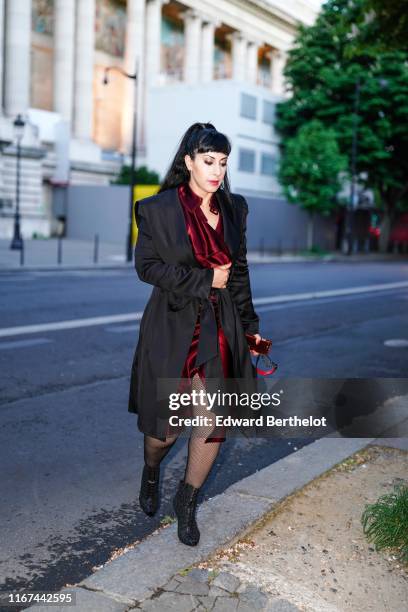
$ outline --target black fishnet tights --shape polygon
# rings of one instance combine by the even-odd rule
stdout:
[[[165,457],[176,440],[178,436],[175,436],[166,438],[166,441],[162,441],[150,436],[146,435],[144,437],[144,460],[146,464],[150,467],[158,467],[164,457]]]
[[[205,442],[206,438],[210,436],[214,428],[213,413],[206,409],[207,404],[205,400],[197,405],[192,405],[192,416],[206,416],[209,423],[208,425],[196,426],[192,428],[192,432],[189,439],[188,448],[188,454],[184,480],[196,488],[200,488],[204,483],[213,465],[219,450],[221,442]],[[157,467],[167,454],[179,435],[177,434],[162,441],[147,435],[144,436],[144,459],[146,464],[151,467]],[[195,374],[192,380],[192,389],[205,391],[205,387],[202,382],[198,374]]]
[[[210,436],[215,426],[215,415],[210,411],[206,409],[207,405],[206,399],[202,402],[192,406],[192,410],[193,416],[205,416],[210,424],[206,425],[193,427],[189,440],[188,447],[188,455],[185,473],[185,482],[190,484],[196,488],[200,488],[205,481],[213,465],[219,450],[220,442],[210,442],[206,443],[206,438]],[[202,390],[206,391],[202,381],[198,374],[194,374],[192,381],[192,389],[198,391]]]

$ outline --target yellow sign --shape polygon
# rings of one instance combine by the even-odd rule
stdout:
[[[158,192],[160,185],[136,185],[134,189],[134,202],[141,200],[150,196],[154,195]],[[135,219],[134,211],[133,210],[132,221],[132,242],[133,248],[136,243],[138,230],[137,225]]]

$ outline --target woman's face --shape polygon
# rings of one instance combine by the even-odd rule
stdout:
[[[228,157],[223,153],[213,152],[211,151],[207,153],[197,153],[193,159],[188,155],[184,157],[187,168],[190,172],[192,186],[196,192],[209,193],[214,193],[218,189],[224,178],[227,168],[227,161]]]

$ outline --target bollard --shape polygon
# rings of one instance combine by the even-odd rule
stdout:
[[[24,241],[23,239],[21,243],[20,256],[20,266],[23,266],[24,264]]]
[[[261,238],[259,244],[259,252],[261,257],[263,257],[265,253],[264,250],[264,240],[265,239]]]
[[[99,234],[95,234],[94,241],[94,251],[93,260],[94,264],[97,264],[98,262],[99,242]]]
[[[58,236],[58,240],[57,247],[58,245],[57,256],[57,263],[60,264],[62,263],[62,240],[61,236]]]

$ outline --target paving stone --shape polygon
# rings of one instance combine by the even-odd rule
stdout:
[[[129,603],[118,602],[103,594],[78,587],[67,588],[61,589],[60,593],[72,593],[75,598],[75,606],[70,606],[69,604],[59,605],[35,605],[24,609],[28,610],[31,609],[36,612],[51,612],[67,612],[67,610],[79,610],[82,612],[110,612],[123,612],[128,609]]]
[[[188,574],[187,576],[191,579],[195,580],[199,582],[203,582],[207,583],[209,578],[209,571],[205,569],[193,568]]]
[[[238,605],[236,611],[237,612],[253,612],[254,609],[258,609],[259,608],[254,608],[250,605],[248,603],[244,602],[238,600]],[[265,608],[261,608],[262,610]]]
[[[220,597],[227,597],[229,596],[229,592],[216,586],[211,586],[209,591],[209,595],[211,596]]]
[[[212,610],[212,608],[215,602],[216,598],[215,596],[197,596],[197,598],[201,603],[205,610]]]
[[[212,612],[234,612],[237,610],[238,600],[236,597],[221,597],[216,599],[215,603],[212,609]]]
[[[191,595],[179,594],[172,592],[165,592],[159,596],[145,601],[140,607],[140,609],[146,612],[162,612],[166,611],[185,612],[190,612],[196,609],[199,602]]]
[[[285,599],[276,599],[271,601],[264,611],[269,612],[300,612],[300,609],[295,605]]]
[[[225,590],[232,593],[236,591],[240,584],[240,580],[235,576],[228,572],[220,572],[217,577],[213,580],[212,585],[216,586]]]
[[[244,591],[240,592],[239,598],[242,603],[253,608],[260,610],[264,609],[268,603],[268,596],[259,588],[251,585],[247,587]]]
[[[175,577],[171,578],[169,582],[165,584],[162,588],[167,591],[175,591],[178,586],[180,585],[180,581],[179,581]]]
[[[197,595],[208,595],[209,591],[209,584],[190,579],[186,579],[185,581],[179,582],[175,590],[178,593]]]

